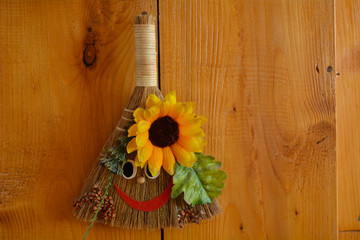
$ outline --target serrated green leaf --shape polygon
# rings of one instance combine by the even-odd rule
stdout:
[[[118,139],[118,144],[115,146],[110,148],[106,151],[101,154],[100,160],[100,164],[103,166],[107,167],[111,172],[115,174],[120,175],[122,174],[122,166],[123,164],[126,160],[127,150],[126,152],[126,147],[128,143],[134,137],[132,137],[123,136]]]
[[[221,162],[215,161],[214,157],[210,156],[206,156],[200,153],[196,153],[197,159],[198,159],[191,168],[184,167],[183,165],[176,163],[175,168],[175,173],[173,177],[173,181],[174,185],[172,189],[171,197],[174,198],[178,197],[182,193],[184,193],[184,200],[189,204],[193,206],[197,204],[201,205],[202,204],[210,203],[218,196],[222,193],[222,188],[226,185],[222,182],[228,177],[224,171],[220,170]]]

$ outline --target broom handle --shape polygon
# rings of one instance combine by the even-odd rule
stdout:
[[[135,49],[136,69],[136,86],[157,86],[157,60],[156,41],[155,32],[156,34],[155,25],[155,18],[143,11],[142,15],[136,16],[134,19],[135,24],[134,27]]]

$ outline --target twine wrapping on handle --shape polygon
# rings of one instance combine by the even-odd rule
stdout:
[[[134,28],[135,44],[136,71],[136,86],[157,86],[157,57],[156,44],[155,29],[155,25],[149,24],[135,24]]]

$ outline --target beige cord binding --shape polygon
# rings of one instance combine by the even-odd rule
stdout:
[[[147,24],[134,24],[135,48],[136,70],[136,86],[157,86],[157,57],[156,44],[155,29],[155,25]]]
[[[116,129],[123,132],[128,132],[123,128],[121,128],[117,126]]]
[[[133,112],[135,111],[130,109],[125,108],[124,107],[124,112],[134,113]]]
[[[116,126],[116,129],[122,132],[127,132],[127,130],[118,126]],[[124,107],[124,112],[132,113],[135,111],[130,109],[125,108]],[[123,116],[122,115],[122,119],[126,120],[127,121],[133,121],[133,119],[127,118]]]
[[[130,122],[134,120],[132,119],[127,118],[123,116],[122,116],[122,120],[123,119]]]

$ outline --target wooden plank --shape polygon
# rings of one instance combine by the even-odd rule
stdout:
[[[88,224],[77,220],[72,215],[72,201],[79,193],[84,181],[101,149],[118,120],[135,84],[135,69],[133,27],[133,16],[145,10],[152,14],[157,15],[157,1],[100,1],[18,1],[0,1],[0,153],[0,236],[4,239],[80,239]],[[131,231],[95,225],[88,239],[160,239],[160,231]],[[96,52],[96,59],[92,66],[86,67],[83,61],[83,52],[88,45],[87,58],[90,64]]]
[[[336,23],[336,70],[339,74],[336,81],[337,96],[336,100],[337,112],[336,116],[337,120],[337,149],[338,169],[338,218],[340,231],[349,230],[360,230],[360,160],[360,130],[359,126],[360,118],[360,84],[359,80],[360,74],[359,66],[360,60],[360,34],[359,30],[360,24],[360,2],[355,0],[348,0],[344,1],[336,1],[335,9]]]
[[[352,231],[348,232],[339,232],[339,240],[360,240],[360,232]],[[340,222],[340,219],[339,220]]]
[[[204,130],[208,135],[209,144],[205,151],[224,163],[224,168],[228,174],[227,185],[220,199],[224,212],[214,220],[202,224],[189,226],[182,230],[165,230],[164,239],[337,239],[336,202],[335,116],[334,79],[334,62],[333,1],[279,0],[230,1],[210,0],[182,1],[160,0],[159,4],[160,24],[160,63],[162,92],[176,90],[181,101],[191,100],[198,103],[197,112],[210,118]]]

